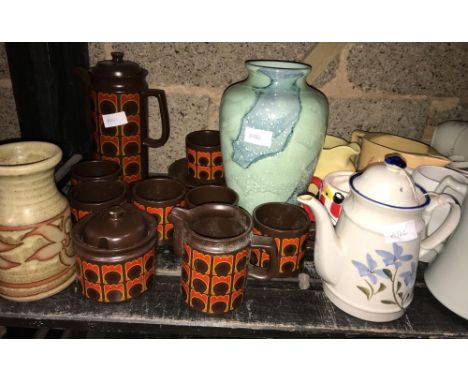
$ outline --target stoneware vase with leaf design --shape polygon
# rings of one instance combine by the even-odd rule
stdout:
[[[62,150],[54,144],[43,142],[20,142],[0,145],[0,296],[11,300],[22,301],[32,301],[50,296],[62,290],[75,280],[75,260],[70,239],[71,223],[69,206],[67,200],[57,189],[54,178],[54,169],[62,157]]]
[[[266,202],[289,202],[297,205],[296,196],[306,191],[313,173],[324,141],[328,118],[328,102],[324,95],[307,84],[306,78],[312,68],[308,64],[280,61],[247,61],[246,66],[249,74],[247,79],[231,86],[223,94],[220,110],[220,123],[221,145],[227,185],[239,194],[239,205],[251,213],[256,206]]]
[[[372,164],[362,173],[356,173],[350,179],[350,196],[344,200],[342,211],[335,230],[324,206],[316,199],[308,194],[300,196],[299,201],[309,206],[312,210],[316,220],[316,235],[314,258],[317,271],[323,280],[324,293],[337,307],[350,314],[362,319],[379,322],[390,321],[401,317],[412,300],[418,262],[419,257],[445,240],[455,229],[460,219],[460,207],[450,195],[442,194],[427,194],[423,188],[415,184],[405,169],[405,163],[398,155],[385,158],[385,163]],[[449,205],[450,211],[443,224],[429,236],[424,236],[427,224],[435,208],[441,205]]]

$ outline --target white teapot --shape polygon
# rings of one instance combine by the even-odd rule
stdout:
[[[357,173],[350,178],[350,196],[344,201],[341,216],[334,230],[326,210],[318,200],[309,195],[298,196],[298,201],[310,207],[316,219],[315,265],[318,273],[323,280],[324,293],[340,309],[352,315],[365,320],[380,322],[390,321],[400,317],[412,300],[419,256],[445,240],[455,229],[460,219],[460,207],[450,195],[431,193],[430,197],[420,186],[416,185],[405,169],[406,165],[400,156],[390,155],[385,158],[385,162],[371,165],[362,173]],[[435,207],[443,204],[449,204],[450,211],[443,224],[429,236],[422,239],[426,223]]]

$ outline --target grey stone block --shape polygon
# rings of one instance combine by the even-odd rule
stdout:
[[[16,139],[21,137],[21,134],[18,121],[15,102],[12,90],[11,88],[0,88],[0,141],[11,139]]]
[[[330,62],[326,69],[321,73],[311,85],[315,87],[320,89],[322,87],[327,83],[333,79],[335,78],[337,69],[340,61],[339,54],[334,60]]]
[[[191,131],[207,129],[209,97],[196,97],[187,95],[171,94],[167,94],[171,131],[169,139],[163,147],[154,149],[149,148],[149,168],[151,172],[159,172],[166,173],[169,165],[176,160],[185,156],[185,136]],[[159,109],[156,100],[149,100],[149,114],[150,136],[157,139],[160,135],[160,126]]]
[[[456,107],[448,110],[434,112],[429,119],[428,124],[430,126],[435,126],[443,122],[451,120],[457,120],[468,121],[468,100],[460,102]]]
[[[378,90],[400,94],[447,96],[468,96],[468,43],[364,43],[354,45],[350,50],[347,65],[349,80],[356,86],[365,90]]]
[[[10,78],[7,56],[5,47],[5,43],[1,42],[3,43],[0,43],[0,78]]]
[[[243,63],[248,59],[277,59],[295,61],[302,61],[315,43],[113,43],[113,50],[122,50],[125,54],[125,58],[137,62],[149,71],[148,83],[165,85],[170,84],[180,84],[201,86],[224,87],[241,80],[248,76]]]
[[[107,57],[105,56],[104,43],[96,42],[90,42],[89,44],[88,42],[89,60],[90,66],[93,66],[99,61],[107,59],[111,59],[111,57]]]
[[[429,101],[396,100],[380,99],[329,99],[330,108],[328,134],[337,135],[349,140],[353,130],[358,129],[375,132],[384,132],[399,135],[410,138],[420,139],[426,124],[429,106]]]

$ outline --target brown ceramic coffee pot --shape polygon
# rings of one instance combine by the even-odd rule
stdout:
[[[86,88],[86,111],[88,124],[93,137],[94,153],[95,159],[111,160],[119,163],[122,169],[122,180],[130,183],[146,178],[148,174],[148,147],[155,148],[163,146],[169,138],[170,130],[166,97],[164,91],[159,89],[149,89],[146,81],[147,71],[135,62],[123,60],[124,53],[120,52],[111,52],[112,59],[101,61],[87,71],[81,68],[76,68],[74,72],[82,81]],[[158,99],[161,119],[162,133],[160,139],[153,139],[148,136],[148,99],[151,95]]]

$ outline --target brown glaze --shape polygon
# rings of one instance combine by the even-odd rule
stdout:
[[[238,307],[243,301],[245,290],[245,283],[248,275],[257,279],[270,279],[274,274],[278,259],[278,255],[273,238],[253,235],[252,231],[253,225],[250,215],[244,210],[238,207],[225,204],[212,203],[198,206],[190,210],[177,207],[172,210],[169,219],[174,225],[175,234],[174,239],[175,252],[182,258],[181,290],[183,299],[190,307],[203,312],[213,314],[223,313],[231,311]],[[269,269],[263,269],[248,265],[251,248],[264,248],[271,256],[272,260]]]
[[[164,145],[168,139],[170,131],[168,110],[165,92],[159,89],[149,89],[146,81],[147,71],[134,62],[123,60],[124,53],[120,52],[111,52],[112,59],[99,62],[88,71],[79,68],[75,69],[75,73],[86,86],[87,99],[85,104],[88,117],[88,122],[93,138],[95,158],[110,160],[119,163],[122,169],[122,180],[130,183],[146,178],[148,174],[148,146],[154,148]],[[159,140],[148,138],[148,99],[151,95],[158,99],[161,118],[162,134]],[[128,124],[106,128],[103,123],[102,115],[115,113],[125,111]]]
[[[126,202],[128,190],[127,184],[118,180],[98,180],[96,181],[91,181],[78,184],[70,190],[68,196],[72,214],[72,219],[75,223],[82,218],[91,212],[110,207],[114,205],[118,205]]]
[[[82,292],[85,297],[101,302],[118,302],[128,300],[140,295],[150,288],[154,280],[155,268],[155,248],[157,241],[154,218],[141,212],[129,203],[119,206],[114,206],[94,213],[79,221],[72,230],[73,247],[77,258],[78,279],[82,288]]]
[[[306,213],[301,207],[287,203],[273,202],[261,204],[253,210],[254,234],[263,235],[274,237],[279,256],[278,266],[275,270],[276,272],[275,277],[285,278],[297,275],[303,266],[305,250],[312,247],[311,239],[309,236],[311,225],[310,220]],[[260,267],[269,267],[270,261],[270,256],[266,251],[259,249],[254,249],[251,259],[251,263]]]
[[[225,180],[223,178],[209,182],[206,182],[190,177],[187,171],[188,163],[186,158],[182,158],[173,162],[168,168],[168,173],[170,177],[177,179],[184,183],[188,189],[208,184],[219,185],[225,185]]]
[[[168,217],[172,209],[176,206],[181,206],[183,202],[185,193],[185,188],[184,184],[177,180],[166,177],[155,177],[138,182],[133,185],[131,192],[131,199],[133,204],[141,210],[153,215],[156,220],[156,229],[158,233],[158,245],[172,245],[173,228],[173,224],[168,221]]]
[[[220,142],[220,135],[218,130],[200,130],[189,133],[186,137],[186,151],[188,178],[203,183],[208,183],[218,182],[224,178],[224,168],[222,158]]]
[[[119,180],[121,172],[120,165],[116,162],[104,160],[94,160],[90,161],[86,161],[75,164],[70,170],[70,177],[71,185],[76,185],[83,182],[99,180]]]
[[[235,191],[230,188],[225,186],[211,185],[204,185],[192,189],[187,192],[185,196],[185,204],[186,208],[193,208],[199,205],[210,203],[222,203],[226,204],[237,205],[238,201],[238,195]]]

